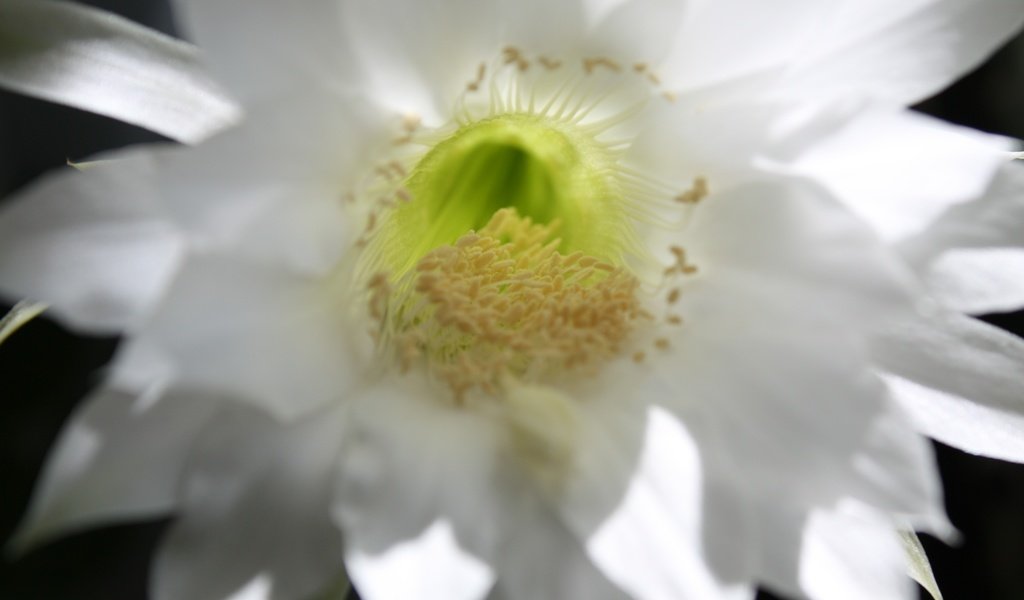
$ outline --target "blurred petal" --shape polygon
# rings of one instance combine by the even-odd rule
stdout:
[[[111,521],[148,518],[169,512],[176,507],[180,476],[191,451],[191,443],[220,405],[214,397],[173,392],[156,403],[142,403],[136,394],[112,388],[104,388],[87,400],[63,432],[41,476],[30,509],[12,543],[15,550],[24,551],[58,534]]]
[[[343,4],[343,38],[348,41],[366,73],[368,93],[383,105],[400,114],[420,115],[428,126],[438,126],[446,121],[454,100],[472,78],[480,64],[495,59],[503,43],[499,36],[501,27],[498,0],[424,0],[413,2],[402,0],[355,0]]]
[[[255,403],[282,418],[292,418],[330,402],[340,401],[345,391],[357,385],[360,366],[348,345],[349,336],[359,335],[344,326],[344,306],[337,305],[308,279],[277,268],[224,255],[192,255],[168,290],[155,317],[138,330],[124,352],[128,361],[136,352],[161,354],[169,363],[177,384],[215,390]]]
[[[873,348],[879,366],[892,375],[885,375],[892,394],[910,414],[920,431],[942,442],[972,453],[1024,463],[1024,378],[1024,341],[1004,331],[956,313],[937,311],[929,318],[890,329],[876,339]]]
[[[975,314],[1012,311],[1024,307],[1024,249],[986,248],[982,249],[959,249],[945,252],[930,264],[924,274],[924,281],[931,295],[943,305],[953,310]]]
[[[813,146],[790,167],[794,172],[821,182],[855,213],[864,219],[887,241],[897,241],[923,230],[951,206],[971,200],[981,195],[998,168],[1006,163],[1005,151],[1012,147],[1009,141],[912,113],[883,111],[864,114],[834,135]]]
[[[864,97],[904,106],[917,102],[939,91],[975,67],[1016,32],[1024,21],[1024,6],[1017,0],[904,0],[897,5],[887,0],[848,0],[829,4],[830,13],[825,22],[816,24],[813,38],[805,38],[801,57],[780,82],[779,93],[783,95],[824,98]]]
[[[346,87],[359,85],[358,73],[348,50],[350,42],[343,34],[342,3],[335,0],[302,0],[286,3],[269,0],[173,0],[184,34],[205,51],[212,72],[248,105],[277,96],[287,90],[302,89],[311,84]]]
[[[160,214],[151,183],[153,164],[147,153],[135,152],[116,162],[100,164],[83,172],[68,168],[50,175],[26,189],[0,209],[0,289],[11,296],[44,302],[52,306],[54,315],[77,328],[92,332],[112,333],[134,324],[151,308],[175,268],[184,244],[176,228]]]
[[[0,87],[105,115],[147,128],[185,143],[195,143],[240,119],[240,110],[205,73],[195,47],[106,12],[76,3],[41,0],[4,0],[0,5]]]
[[[931,227],[900,244],[897,248],[922,278],[933,296],[942,304],[952,309],[975,314],[1013,310],[1024,305],[1024,165],[1007,161],[999,170],[984,195],[971,202],[954,206],[933,223]]]
[[[673,417],[656,408],[649,412],[642,456],[620,506],[590,534],[586,542],[588,552],[604,573],[634,597],[642,599],[678,598],[744,598],[751,592],[741,586],[726,586],[712,574],[701,553],[701,475],[696,445]],[[591,525],[577,519],[586,513],[569,508],[562,515],[579,536]],[[622,449],[612,439],[608,446],[614,453],[590,456],[592,460],[622,460],[614,455]]]
[[[906,573],[906,561],[895,528],[879,514],[849,502],[842,502],[833,511],[817,511],[811,518],[805,531],[801,556],[801,578],[804,590],[813,600],[862,600],[866,598],[882,600],[912,600],[916,595],[913,583]]]
[[[269,599],[308,598],[326,585],[342,566],[340,532],[332,525],[328,510],[333,489],[332,475],[342,437],[342,420],[339,411],[329,412],[283,427],[270,416],[237,406],[216,416],[194,446],[182,487],[181,513],[161,547],[156,562],[152,596],[157,600],[221,600],[263,574],[269,584]]]

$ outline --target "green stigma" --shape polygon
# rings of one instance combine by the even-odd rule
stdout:
[[[509,208],[537,223],[557,226],[560,253],[580,252],[614,263],[621,263],[628,227],[616,176],[615,158],[607,147],[572,123],[534,114],[513,113],[495,116],[467,124],[431,148],[417,163],[404,184],[413,201],[396,206],[386,215],[372,245],[379,267],[397,277],[406,273],[431,250],[454,243],[467,232],[481,230],[501,208]]]

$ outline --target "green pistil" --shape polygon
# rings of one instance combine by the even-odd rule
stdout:
[[[461,235],[482,229],[499,209],[508,207],[542,225],[560,221],[561,253],[579,252],[618,264],[623,250],[623,233],[626,223],[615,178],[615,161],[604,146],[571,124],[531,114],[504,114],[466,125],[432,148],[416,165],[405,184],[413,200],[394,209],[385,218],[373,244],[382,269],[397,277],[407,272],[432,249],[454,243]]]

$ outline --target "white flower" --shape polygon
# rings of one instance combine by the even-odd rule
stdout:
[[[1024,179],[1006,140],[948,126],[903,109],[969,69],[1021,25],[1024,9],[1016,0],[883,2],[623,1],[320,1],[294,5],[180,1],[182,20],[248,112],[246,123],[195,148],[149,147],[116,153],[115,162],[46,178],[0,213],[0,278],[5,292],[47,301],[64,321],[84,331],[126,332],[108,384],[84,405],[53,454],[19,541],[24,546],[68,527],[175,511],[179,516],[156,561],[155,598],[224,598],[240,590],[280,598],[305,598],[345,568],[365,598],[709,598],[750,596],[753,584],[816,598],[910,598],[897,526],[946,531],[928,446],[914,428],[972,451],[1024,461],[1020,373],[1024,344],[957,313],[1024,304],[1019,276]]]

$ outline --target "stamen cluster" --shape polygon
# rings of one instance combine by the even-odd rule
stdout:
[[[538,224],[508,208],[499,210],[479,232],[469,232],[452,244],[430,251],[392,294],[383,277],[372,281],[371,312],[381,318],[384,332],[391,338],[405,369],[421,358],[450,387],[457,402],[462,402],[467,392],[476,388],[494,394],[506,376],[535,382],[557,373],[588,366],[617,354],[637,318],[649,318],[637,299],[638,279],[624,269],[578,251],[567,255],[559,253],[558,223]]]

